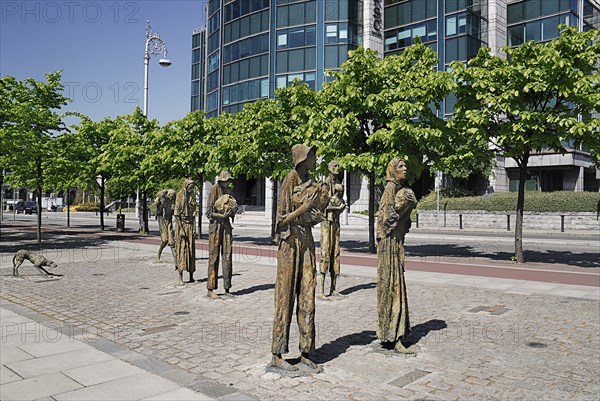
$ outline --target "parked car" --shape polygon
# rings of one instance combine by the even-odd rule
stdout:
[[[37,214],[37,203],[33,201],[18,201],[16,205],[16,213],[33,214],[33,213]]]

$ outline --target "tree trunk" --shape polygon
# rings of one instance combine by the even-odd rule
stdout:
[[[527,175],[528,154],[524,156],[523,162],[519,165],[519,183],[517,205],[517,210],[515,228],[515,257],[517,263],[524,263],[523,244],[522,230],[523,226],[524,199],[525,193],[525,186]]]
[[[100,211],[101,211],[100,215],[100,219],[101,231],[104,231],[105,227],[104,220],[105,200],[104,202],[105,194],[105,180],[104,176],[101,176],[100,191]]]
[[[138,219],[138,234],[144,234],[143,215],[143,209],[141,201],[141,193],[142,191],[138,187],[136,191],[136,212],[139,214],[135,217]]]
[[[67,192],[66,200],[67,208],[67,227],[70,227],[70,189],[68,189]]]
[[[4,210],[4,190],[3,185],[4,179],[3,181],[4,175],[4,169],[0,167],[0,170],[2,170],[0,174],[0,227],[3,220]]]
[[[376,253],[375,238],[375,173],[371,171],[368,175],[369,183],[369,224],[369,253]]]
[[[143,234],[145,235],[149,233],[148,218],[148,212],[147,197],[146,190],[142,190],[142,216],[143,230]]]
[[[198,239],[202,239],[202,222],[203,208],[202,204],[203,200],[203,174],[200,174],[200,175],[197,182],[199,183],[199,194],[198,211],[199,209],[198,216]]]
[[[42,214],[41,200],[42,186],[41,179],[42,181],[42,161],[40,157],[37,161],[37,195],[38,193],[37,202],[37,243],[41,243],[42,238],[41,234]]]
[[[278,188],[278,183],[277,179],[273,179],[272,192],[272,202],[271,225],[271,241],[274,242],[275,240],[276,221],[277,213],[278,193],[277,186]]]

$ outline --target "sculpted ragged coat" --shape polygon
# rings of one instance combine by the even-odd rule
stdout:
[[[175,236],[176,244],[176,259],[179,272],[188,271],[191,275],[195,270],[195,217],[197,205],[193,190],[188,190],[187,186],[191,185],[193,189],[193,182],[190,184],[185,181],[183,187],[177,194],[174,211],[174,215],[176,222]]]
[[[416,205],[414,201],[414,193],[408,188],[404,187],[392,174],[388,174],[388,181],[381,199],[377,223],[377,249],[378,263],[377,296],[377,336],[381,342],[396,342],[409,333],[410,327],[406,285],[404,274],[405,255],[404,250],[404,238],[411,225],[410,212]]]

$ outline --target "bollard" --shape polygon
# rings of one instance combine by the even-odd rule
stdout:
[[[510,231],[510,214],[507,214],[507,231]]]
[[[416,228],[419,228],[419,215],[420,214],[416,213]]]
[[[461,229],[463,229],[462,214],[459,214],[459,229],[463,230]]]
[[[446,219],[447,215],[447,207],[448,201],[446,201],[444,205],[444,227],[446,227],[446,223],[447,223]]]
[[[561,232],[564,232],[564,217],[566,216],[562,215],[561,216]]]
[[[125,228],[125,215],[120,213],[116,215],[116,232],[124,232]]]

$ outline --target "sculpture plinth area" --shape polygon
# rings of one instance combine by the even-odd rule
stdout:
[[[346,207],[344,200],[343,172],[336,160],[328,164],[329,173],[322,184],[317,182],[309,173],[316,168],[316,147],[296,143],[291,150],[294,167],[282,181],[276,212],[276,235],[278,243],[271,353],[271,361],[266,371],[293,377],[320,373],[323,369],[310,357],[315,348],[315,291],[317,287],[317,268],[312,227],[321,223],[321,260],[319,266],[319,297],[324,300],[343,300],[345,296],[338,294],[336,287],[340,272],[340,215]],[[379,205],[376,230],[378,267],[377,274],[376,332],[378,340],[373,346],[374,351],[392,355],[414,355],[419,351],[416,345],[408,344],[407,337],[410,332],[409,312],[404,267],[405,263],[404,240],[411,226],[410,213],[417,206],[414,192],[406,186],[407,168],[405,160],[394,158],[387,166],[385,187]],[[239,206],[231,191],[233,176],[223,169],[212,186],[208,198],[206,215],[209,221],[209,258],[207,276],[207,297],[211,299],[235,298],[230,292],[233,271],[232,260],[232,226]],[[194,190],[194,181],[189,179],[184,181],[172,207],[174,191],[159,191],[156,200],[161,236],[158,260],[164,247],[174,243],[176,267],[179,272],[179,284],[183,285],[183,271],[189,272],[189,282],[194,282],[195,262],[194,225],[197,205]],[[289,353],[290,326],[296,308],[300,358],[284,359],[283,355]],[[222,269],[224,293],[217,295],[219,263]],[[325,281],[328,273],[331,280],[329,291],[325,296]],[[175,220],[174,242],[172,237],[171,214]]]

